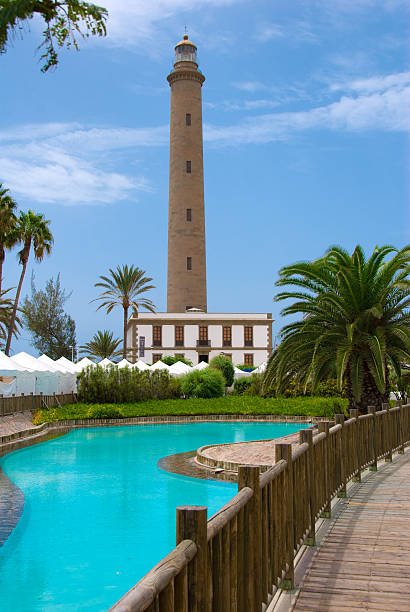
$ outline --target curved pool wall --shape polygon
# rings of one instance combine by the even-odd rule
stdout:
[[[206,505],[210,516],[236,493],[236,484],[184,477],[161,470],[157,465],[158,460],[166,455],[195,449],[205,444],[275,438],[294,432],[309,425],[270,423],[243,423],[216,423],[128,426],[124,427],[76,429],[59,438],[16,451],[2,458],[0,464],[5,474],[24,493],[25,503],[21,519],[0,550],[0,610],[27,611],[102,611],[107,609],[175,546],[175,508],[179,505]]]

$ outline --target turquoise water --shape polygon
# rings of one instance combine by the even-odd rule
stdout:
[[[237,485],[174,475],[157,468],[157,461],[166,455],[195,449],[204,444],[273,438],[297,431],[303,425],[256,423],[207,423],[203,424],[154,425],[72,430],[68,435],[6,455],[0,462],[3,471],[24,492],[25,504],[21,520],[0,550],[0,611],[104,611],[111,605],[175,546],[175,508],[179,505],[206,505],[210,516],[236,493]]]

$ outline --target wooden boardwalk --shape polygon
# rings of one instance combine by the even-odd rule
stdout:
[[[303,582],[294,610],[319,612],[328,611],[369,610],[410,612],[410,453],[408,449],[404,455],[396,455],[390,464],[380,463],[381,470],[370,475],[346,501],[345,508],[336,520],[314,558],[311,566]]]

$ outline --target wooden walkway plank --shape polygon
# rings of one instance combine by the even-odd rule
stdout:
[[[385,464],[381,470],[373,473],[357,487],[351,498],[346,500],[345,506],[319,548],[303,581],[294,609],[298,611],[332,612],[352,610],[382,610],[386,612],[410,612],[410,451],[403,455],[396,456],[392,463]]]

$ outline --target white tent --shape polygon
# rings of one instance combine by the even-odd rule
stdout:
[[[75,364],[75,369],[76,367],[77,372],[81,372],[84,368],[85,369],[89,366],[95,366],[96,364],[88,358],[86,357],[85,357]]]
[[[22,366],[10,358],[0,351],[0,376],[6,379],[2,384],[0,392],[4,395],[12,395],[13,393],[17,396],[22,394],[26,395],[35,394],[36,382],[36,378],[34,372],[30,369]],[[8,381],[11,377],[15,381]]]
[[[104,368],[104,369],[109,367],[112,366],[116,366],[117,364],[111,361],[107,358],[104,358],[104,359],[97,363],[97,365]]]
[[[76,392],[76,373],[70,372],[60,364],[54,361],[49,357],[44,354],[36,360],[39,361],[50,368],[52,372],[53,370],[59,374],[59,393],[69,393]]]
[[[117,367],[121,369],[122,368],[129,367],[130,369],[133,368],[134,364],[133,364],[126,359],[122,359],[117,365]]]
[[[243,377],[249,376],[251,374],[250,372],[246,372],[234,366],[234,378],[237,379]]]
[[[150,367],[149,369],[152,370],[161,370],[168,371],[170,370],[170,366],[159,360],[151,366]]]
[[[45,395],[51,395],[59,392],[59,373],[51,370],[49,366],[47,366],[30,355],[24,352],[21,352],[13,356],[13,361],[15,361],[24,368],[28,368],[34,372],[36,381],[35,386],[35,394],[43,393]]]
[[[208,367],[209,367],[209,365],[208,363],[204,361],[201,361],[192,368],[195,370],[202,370]]]
[[[252,374],[260,374],[265,372],[267,365],[266,361],[265,363],[264,361],[262,364],[258,366],[255,370],[252,371]]]
[[[134,367],[141,371],[148,370],[150,369],[150,366],[149,366],[144,362],[140,360],[139,360],[132,366]]]
[[[169,374],[173,376],[180,377],[192,371],[193,368],[184,363],[180,361],[176,361],[169,369]]]
[[[73,373],[77,373],[76,366],[73,362],[67,359],[67,358],[63,356],[61,357],[55,361],[55,363],[60,365],[68,371]]]

